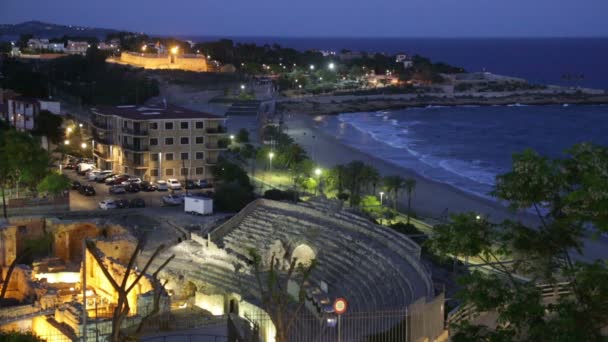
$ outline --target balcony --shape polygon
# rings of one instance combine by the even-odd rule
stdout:
[[[131,128],[123,127],[121,131],[125,134],[137,136],[146,136],[148,135],[148,131],[143,129],[138,129],[136,130]]]
[[[216,165],[218,161],[216,160],[218,159],[213,159],[209,158],[205,160],[205,165],[212,166]]]
[[[98,134],[93,133],[92,137],[96,144],[97,143],[107,145],[111,145],[113,144],[112,139],[111,137],[103,137]]]
[[[123,149],[135,152],[144,152],[149,151],[149,146],[145,145],[139,145],[123,143],[122,145]]]
[[[227,128],[224,126],[217,126],[219,127],[212,128],[208,128],[205,130],[207,134],[226,134],[227,132]]]
[[[227,149],[227,144],[225,144],[220,141],[219,142],[213,143],[209,143],[205,144],[205,147],[209,150],[223,150]]]
[[[93,127],[103,130],[110,130],[113,128],[112,125],[106,122],[94,120],[91,123]]]
[[[129,158],[123,158],[122,160],[122,164],[127,166],[130,167],[138,168],[139,169],[146,168],[148,167],[144,162],[143,160],[137,160]]]

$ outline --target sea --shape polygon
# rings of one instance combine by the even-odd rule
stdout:
[[[514,104],[510,106],[480,107],[442,107],[412,108],[379,112],[347,113],[325,118],[323,129],[355,148],[414,171],[425,177],[451,185],[478,196],[489,198],[496,176],[511,170],[513,154],[531,148],[543,155],[556,158],[564,156],[565,151],[575,143],[587,142],[608,146],[608,105],[572,105],[526,106]],[[482,71],[525,78],[534,83],[602,89],[608,89],[608,38],[500,38],[466,39],[434,38],[291,38],[269,37],[233,37],[234,41],[261,44],[278,44],[300,50],[314,49],[339,51],[343,49],[358,51],[417,54],[462,67],[471,72]]]
[[[513,154],[529,148],[545,156],[556,158],[566,157],[566,151],[575,144],[585,142],[608,146],[608,105],[561,105],[539,106],[512,105],[508,106],[475,106],[411,108],[398,110],[341,114],[324,118],[322,128],[326,133],[336,137],[342,142],[361,151],[394,164],[414,171],[424,177],[450,185],[483,198],[492,199],[490,193],[495,184],[496,176],[511,171]]]

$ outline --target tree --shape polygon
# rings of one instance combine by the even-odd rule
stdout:
[[[162,245],[158,246],[140,271],[136,273],[135,268],[135,264],[137,257],[143,249],[145,245],[145,237],[138,240],[137,245],[126,266],[124,275],[122,279],[114,279],[107,267],[101,258],[101,254],[97,248],[94,241],[86,239],[85,244],[87,249],[95,259],[98,265],[113,288],[118,294],[118,301],[112,315],[112,332],[109,340],[113,342],[118,342],[123,340],[120,334],[120,330],[122,323],[126,318],[131,310],[128,303],[127,296],[130,292],[138,283],[143,276],[147,273],[148,269],[152,263],[166,246]],[[175,257],[172,255],[164,261],[152,275],[152,278],[158,280],[157,276],[162,269]],[[133,272],[136,276],[132,283],[128,283],[129,276]],[[155,296],[155,310],[158,305]]]
[[[242,143],[248,143],[249,141],[249,133],[246,128],[241,128],[238,132],[236,138],[237,138],[237,142]]]
[[[263,307],[270,317],[276,328],[276,335],[275,340],[278,342],[287,342],[289,337],[289,332],[299,313],[304,306],[306,299],[305,283],[316,266],[316,260],[313,259],[308,265],[301,264],[296,258],[290,259],[288,268],[284,274],[280,268],[280,261],[278,257],[273,254],[267,269],[264,269],[261,256],[254,249],[250,249],[249,253],[252,260],[254,274],[261,297]],[[288,291],[289,283],[293,281],[297,284],[298,292],[298,298],[294,301]]]
[[[548,159],[530,150],[514,155],[512,171],[498,177],[493,195],[509,203],[514,210],[535,210],[539,223],[531,225],[510,221],[492,223],[474,213],[454,215],[449,223],[437,226],[428,242],[429,247],[442,256],[474,257],[493,272],[474,271],[460,278],[463,289],[459,294],[460,299],[476,313],[494,311],[498,313],[498,326],[493,330],[466,321],[457,327],[453,341],[481,340],[486,341],[544,341],[548,340],[571,341],[601,341],[601,330],[608,321],[608,285],[604,279],[608,279],[608,268],[604,260],[589,264],[573,263],[570,253],[582,253],[583,239],[590,233],[600,233],[608,231],[608,154],[607,148],[581,143],[568,150],[566,158]],[[544,301],[537,283],[555,284],[564,281],[568,282],[571,295],[558,297],[553,304]],[[529,280],[523,282],[519,276]],[[503,262],[510,259],[509,265]]]
[[[412,178],[409,178],[404,181],[404,188],[405,188],[408,200],[407,205],[408,210],[407,215],[407,223],[409,226],[410,222],[410,219],[412,214],[411,207],[412,194],[413,194],[416,184],[416,180]]]
[[[32,133],[36,135],[46,136],[49,141],[57,144],[62,140],[63,136],[63,132],[62,127],[63,119],[59,116],[52,113],[46,110],[42,110],[38,115],[36,122],[36,127]]]
[[[340,179],[343,183],[345,187],[350,193],[349,199],[351,207],[352,206],[358,205],[361,198],[361,194],[364,187],[376,182],[379,177],[377,170],[372,167],[367,165],[360,161],[353,161],[343,166],[345,168],[337,173],[343,172],[340,175]]]
[[[405,180],[401,176],[395,175],[393,176],[388,176],[384,177],[383,182],[385,188],[388,194],[392,196],[393,200],[393,210],[397,212],[397,205],[400,191],[405,188]]]
[[[61,193],[70,187],[70,181],[68,177],[62,174],[53,172],[49,174],[38,184],[37,189],[40,192],[45,192],[49,193],[53,195],[57,195]]]

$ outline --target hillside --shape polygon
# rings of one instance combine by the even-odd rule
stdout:
[[[13,41],[18,40],[21,35],[26,34],[31,34],[35,37],[44,38],[56,38],[64,36],[96,37],[100,39],[104,39],[108,33],[117,32],[117,30],[109,29],[85,27],[79,26],[51,24],[38,21],[29,21],[18,24],[0,24],[0,41]]]

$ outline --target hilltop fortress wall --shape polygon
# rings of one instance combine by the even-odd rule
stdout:
[[[208,68],[207,61],[205,57],[201,55],[192,55],[184,54],[180,55],[156,54],[147,54],[127,52],[122,52],[119,60],[113,59],[108,59],[109,62],[116,62],[144,68],[147,69],[175,69],[199,72],[207,72]]]

